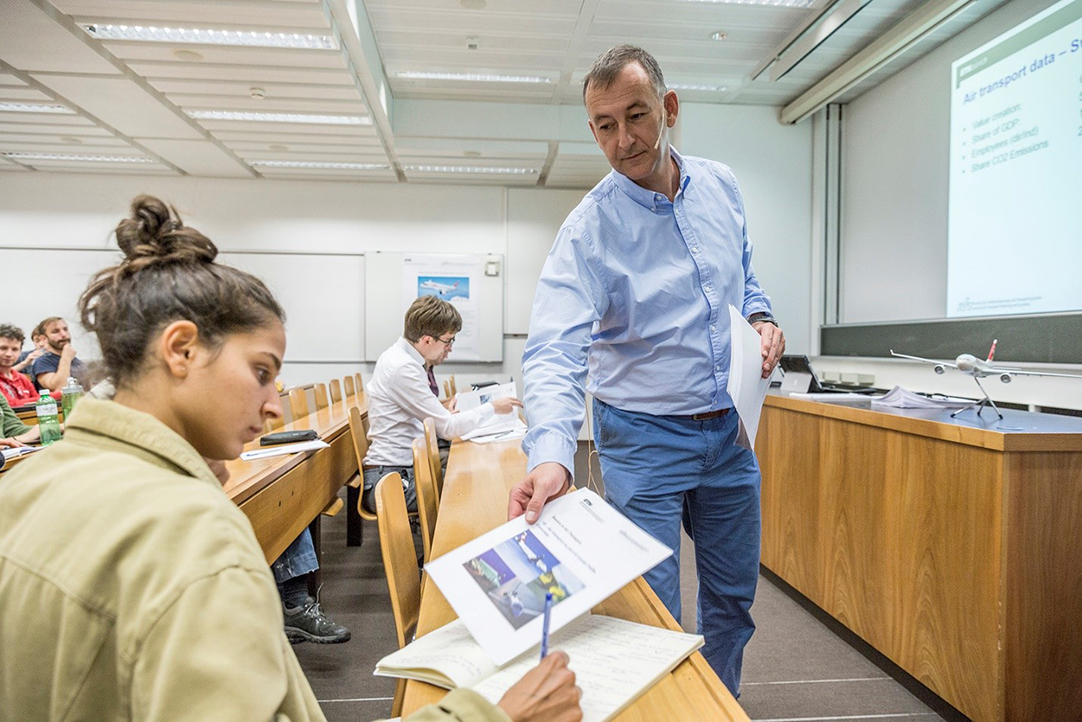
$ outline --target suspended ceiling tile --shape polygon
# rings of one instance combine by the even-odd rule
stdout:
[[[200,120],[201,125],[217,136],[219,132],[233,133],[244,132],[271,134],[275,133],[292,134],[301,134],[313,136],[375,137],[371,126],[357,125],[331,125],[296,123],[256,121]]]
[[[0,86],[26,86],[25,82],[17,77],[8,73],[0,72]],[[2,59],[1,55],[0,59]]]
[[[85,118],[75,114],[20,112],[0,112],[0,125],[6,127],[10,125],[29,124],[46,127],[93,126],[92,122]]]
[[[20,136],[13,138],[0,135],[0,152],[23,152],[69,154],[73,153],[103,155],[125,155],[139,153],[129,145],[116,139],[117,145],[104,142],[110,139],[101,139],[102,143],[97,141],[78,144],[67,143],[47,136],[38,136],[39,141],[28,141],[18,139],[35,136]]]
[[[202,137],[199,132],[156,98],[134,82],[126,78],[113,79],[72,76],[37,76],[40,82],[85,110],[126,135],[164,138],[195,139]]]
[[[250,100],[252,86],[260,87],[265,91],[267,99],[285,98],[296,99],[303,98],[325,100],[360,100],[360,93],[353,84],[288,84],[277,82],[223,81],[182,79],[165,79],[157,78],[149,81],[156,89],[172,98],[183,99],[196,96],[232,97]]]
[[[0,127],[0,134],[17,134],[40,135],[58,137],[62,135],[79,137],[90,136],[101,136],[116,137],[108,131],[95,125],[72,125],[68,126],[46,125],[23,122],[4,122]]]
[[[271,112],[329,114],[349,114],[367,116],[369,112],[358,95],[349,100],[293,99],[267,97],[262,100],[252,99],[249,94],[244,97],[172,94],[168,96],[169,100],[181,108],[233,110],[251,112]]]
[[[215,65],[286,66],[300,68],[317,68],[346,69],[346,62],[340,50],[316,50],[281,48],[265,48],[157,43],[130,41],[109,41],[102,44],[118,58],[132,62],[164,62],[176,60],[174,50],[180,49],[198,52],[203,58],[203,62],[191,62],[190,66]]]
[[[150,80],[159,79],[196,79],[238,81],[257,83],[264,82],[276,82],[300,84],[310,83],[353,86],[355,82],[351,75],[343,69],[309,68],[296,68],[278,65],[270,66],[233,66],[179,61],[147,62],[133,61],[128,63],[129,68],[137,74]]]
[[[48,71],[98,73],[119,75],[120,71],[77,37],[52,19],[36,6],[27,0],[4,0],[0,5],[0,59],[23,71]]]
[[[252,178],[253,174],[234,158],[217,146],[207,140],[179,140],[139,139],[138,142],[190,175],[204,177],[219,177]]]
[[[4,86],[0,85],[0,100],[36,103],[55,104],[56,102],[52,97],[27,86]]]

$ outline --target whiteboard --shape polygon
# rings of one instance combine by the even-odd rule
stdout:
[[[360,254],[328,254],[322,255],[272,252],[222,252],[217,260],[254,274],[266,283],[286,312],[287,350],[286,363],[330,362],[361,363],[364,358],[364,256]],[[0,322],[14,323],[27,334],[42,318],[60,315],[68,320],[79,358],[90,360],[101,356],[95,337],[84,331],[78,321],[77,301],[95,272],[119,262],[121,255],[117,249],[70,249],[0,248],[0,268],[5,269]]]
[[[369,252],[366,257],[365,301],[368,311],[365,321],[365,347],[368,361],[376,361],[381,353],[392,345],[402,336],[404,319],[407,308],[403,306],[404,257],[411,254],[396,252]],[[454,359],[453,351],[449,361],[456,363],[503,362],[504,292],[503,255],[487,254],[481,258],[495,260],[499,268],[499,276],[487,276],[478,271],[476,290],[481,322],[479,345],[480,358],[472,361]]]

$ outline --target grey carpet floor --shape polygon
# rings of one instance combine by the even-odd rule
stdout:
[[[757,630],[745,652],[740,703],[751,719],[760,722],[915,722],[967,719],[765,571],[760,577],[756,602],[752,610]],[[323,579],[321,603],[328,616],[352,629],[352,640],[340,645],[299,644],[293,647],[325,713],[331,722],[380,719],[389,716],[395,681],[371,676],[377,660],[394,650],[397,645],[375,524],[365,523],[363,546],[346,548],[344,513],[322,522]],[[695,578],[692,543],[685,537],[681,550],[684,629],[695,631]]]

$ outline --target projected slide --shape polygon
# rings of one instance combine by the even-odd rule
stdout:
[[[954,317],[1053,312],[1082,309],[1082,0],[1067,0],[1053,6],[952,64],[949,207],[947,316]]]

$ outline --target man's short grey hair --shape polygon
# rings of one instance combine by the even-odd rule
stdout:
[[[665,96],[666,88],[662,71],[656,60],[650,53],[639,47],[625,44],[612,48],[599,56],[583,80],[583,99],[585,103],[587,90],[593,85],[603,89],[611,87],[624,67],[633,62],[639,63],[647,73],[659,97]]]

